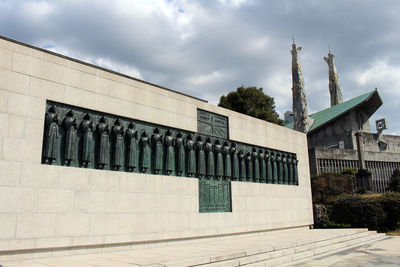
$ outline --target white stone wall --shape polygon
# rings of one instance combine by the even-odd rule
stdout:
[[[143,241],[235,233],[309,225],[313,223],[306,136],[301,133],[224,109],[190,97],[96,68],[0,38],[0,252],[22,249],[45,248]],[[198,179],[150,175],[44,165],[40,164],[46,99],[191,131],[197,131],[197,107],[229,117],[230,139],[252,144],[296,153],[299,160],[299,186],[264,184],[241,182],[232,182],[232,213],[199,213],[198,192]]]

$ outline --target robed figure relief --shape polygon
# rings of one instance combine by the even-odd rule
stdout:
[[[45,116],[45,120],[46,128],[45,134],[44,157],[45,163],[50,164],[54,163],[56,160],[59,150],[59,146],[58,142],[59,136],[58,129],[59,131],[59,119],[56,108],[55,106],[51,106]]]
[[[253,179],[253,162],[252,153],[248,152],[247,152],[245,157],[246,165],[247,176],[247,180],[250,181]]]
[[[292,185],[293,183],[293,170],[292,157],[291,155],[287,155],[287,159],[288,173],[288,184]]]
[[[259,164],[258,153],[255,147],[254,149],[253,147],[252,152],[253,170],[253,180],[254,182],[258,182],[260,177],[260,169]]]
[[[298,179],[298,161],[296,157],[296,155],[294,155],[293,158],[293,183],[294,185],[298,185],[299,184]]]
[[[72,162],[74,159],[76,153],[75,146],[77,135],[77,129],[76,120],[74,116],[74,113],[71,109],[66,115],[63,122],[63,126],[65,130],[65,137],[64,158],[64,163],[69,166]]]
[[[152,154],[153,160],[153,170],[155,174],[159,174],[162,169],[163,150],[163,146],[162,142],[163,137],[160,133],[159,129],[157,127],[153,132],[152,136],[151,141],[153,149],[153,156]]]
[[[271,162],[271,157],[270,152],[268,149],[265,154],[266,168],[266,173],[267,183],[272,183],[273,181],[273,172]]]
[[[188,177],[192,177],[195,175],[196,171],[195,152],[194,147],[195,149],[195,144],[193,140],[192,139],[192,135],[190,134],[186,137],[185,148],[187,152],[187,171]]]
[[[230,152],[230,148],[228,142],[225,141],[222,148],[223,161],[224,173],[224,178],[228,180],[230,180],[232,176],[232,165]]]
[[[213,146],[211,142],[210,138],[207,138],[204,145],[204,149],[206,158],[206,174],[207,178],[212,178],[215,174],[215,170],[214,165],[215,163],[213,150]]]
[[[201,178],[205,176],[206,172],[206,164],[204,148],[204,144],[202,140],[201,136],[198,136],[196,140],[195,148],[196,152],[197,171],[197,174],[199,178]]]
[[[222,147],[220,144],[219,140],[216,140],[213,148],[215,156],[216,162],[215,167],[216,173],[216,177],[217,179],[221,179],[222,178],[224,174],[223,169],[223,162],[222,151]]]
[[[176,166],[176,174],[177,176],[181,176],[184,170],[185,154],[184,146],[184,142],[183,138],[182,133],[179,132],[176,137],[175,140],[175,152],[176,158],[175,156]]]
[[[239,180],[242,181],[245,179],[246,175],[246,170],[245,155],[243,151],[244,150],[240,150],[238,155],[239,165]]]
[[[229,152],[231,157],[232,167],[231,179],[234,180],[238,180],[239,176],[239,161],[236,149],[236,144],[234,143],[232,143],[230,148],[230,152]]]
[[[98,140],[98,166],[100,169],[104,169],[107,164],[107,157],[109,153],[109,126],[105,117],[101,117],[97,126]]]
[[[144,131],[141,135],[140,142],[139,140],[140,152],[140,171],[144,173],[148,172],[147,171],[150,167],[150,159],[151,157],[150,152],[151,154],[150,143],[149,138],[146,131]]]
[[[120,120],[121,119],[117,119],[114,123],[113,128],[112,126],[113,144],[113,149],[112,147],[113,154],[112,165],[114,169],[115,170],[119,170],[123,166],[124,144],[124,138],[123,133],[124,135],[124,129]]]
[[[258,153],[259,166],[260,170],[260,182],[265,183],[266,181],[266,171],[265,156],[264,151],[260,149]]]
[[[284,184],[288,184],[288,177],[289,173],[288,171],[287,156],[286,154],[282,154],[282,160],[283,176],[282,183]]]
[[[138,135],[136,130],[135,129],[135,125],[132,121],[128,126],[128,127],[125,134],[127,147],[126,152],[127,150],[126,163],[126,167],[129,172],[133,172],[137,167],[137,153],[138,155],[137,143]]]
[[[89,114],[87,114],[89,113],[85,114],[81,123],[82,141],[82,151],[81,155],[82,161],[82,165],[87,168],[91,160],[91,156],[93,149],[93,138],[94,124]]]
[[[168,175],[170,175],[175,168],[174,155],[175,157],[174,148],[174,140],[172,136],[171,137],[171,132],[168,130],[165,135],[163,145],[164,143],[165,162],[165,173]]]
[[[280,184],[282,184],[283,177],[283,173],[282,158],[280,153],[277,153],[276,156],[276,162],[278,174],[278,179],[277,183]]]
[[[271,153],[271,157],[272,173],[272,183],[277,183],[278,179],[278,173],[276,159],[275,153],[273,150]]]

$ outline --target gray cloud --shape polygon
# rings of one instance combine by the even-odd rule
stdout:
[[[293,34],[298,45],[303,47],[301,58],[310,112],[314,112],[329,106],[328,70],[323,58],[328,52],[328,45],[336,56],[336,62],[344,98],[349,99],[378,87],[384,103],[373,118],[388,117],[391,132],[400,134],[400,124],[395,117],[399,93],[397,89],[400,84],[400,53],[398,48],[400,19],[396,11],[400,9],[400,2],[393,0],[374,1],[370,0],[338,1],[319,0],[289,1],[272,0],[268,1],[247,0],[193,1],[183,0],[157,1],[139,1],[116,0],[110,5],[110,1],[16,1],[0,0],[0,34],[12,38],[110,68],[155,83],[217,103],[220,96],[243,84],[263,87],[265,92],[275,97],[277,108],[280,113],[291,109],[291,62],[290,47]]]

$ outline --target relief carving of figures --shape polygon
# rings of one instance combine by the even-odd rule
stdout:
[[[293,170],[293,180],[294,180],[293,184],[297,185],[299,184],[298,181],[298,161],[296,157],[296,155],[294,155],[293,158],[293,165],[294,163]]]
[[[288,184],[288,173],[289,175],[288,171],[287,156],[286,154],[282,154],[282,158],[283,172],[283,180],[282,178],[283,184]]]
[[[230,152],[232,163],[232,180],[237,180],[239,177],[239,161],[236,149],[236,144],[234,143],[231,144]]]
[[[255,147],[254,149],[253,147],[252,152],[253,170],[253,180],[256,182],[258,182],[260,177],[260,170],[258,157],[258,153]]]
[[[127,142],[127,156],[126,165],[128,172],[132,172],[136,169],[137,165],[137,155],[138,151],[137,146],[138,133],[135,129],[135,125],[132,121],[128,126],[128,127],[125,134]]]
[[[165,135],[164,139],[165,155],[165,171],[167,175],[170,175],[175,168],[174,156],[174,141],[170,131],[168,130]]]
[[[176,137],[175,142],[176,163],[176,174],[177,176],[181,176],[184,170],[185,155],[184,146],[183,140],[182,133],[179,132]]]
[[[292,157],[291,155],[287,155],[287,159],[288,171],[288,184],[292,185],[293,183],[293,164]]]
[[[55,106],[51,106],[45,116],[46,131],[45,134],[44,157],[45,163],[50,164],[54,163],[56,160],[57,156],[59,152],[59,146],[58,142],[59,136],[58,129],[59,131],[59,119],[56,108]]]
[[[223,170],[223,162],[222,151],[222,147],[219,141],[220,140],[216,140],[213,148],[215,155],[216,163],[215,167],[216,173],[216,177],[217,179],[221,179],[222,178],[224,173]]]
[[[230,179],[232,175],[232,164],[231,159],[230,150],[228,142],[225,141],[222,148],[222,152],[224,164],[224,175],[225,179],[230,180]]]
[[[93,137],[94,125],[92,120],[89,114],[87,112],[83,118],[82,122],[81,123],[81,129],[83,138],[82,143],[82,164],[85,168],[86,167],[88,166],[91,160],[91,154],[93,150]]]
[[[206,165],[205,158],[204,145],[201,136],[198,136],[196,140],[196,144],[195,145],[197,160],[196,159],[197,165],[197,174],[199,178],[203,178],[206,173]]]
[[[252,153],[248,152],[247,152],[245,157],[246,163],[247,175],[247,179],[248,181],[252,181],[253,177],[253,164]]]
[[[98,166],[101,170],[102,169],[107,165],[107,156],[109,152],[109,127],[105,118],[106,117],[101,117],[97,126],[97,130],[99,139],[98,152]]]
[[[282,184],[283,177],[283,173],[282,158],[280,153],[277,153],[276,156],[276,160],[278,175],[278,179],[277,183],[280,184]]]
[[[159,129],[157,128],[153,131],[152,138],[151,142],[152,140],[153,153],[152,158],[153,156],[153,170],[155,174],[159,174],[162,169],[163,149],[162,139],[163,137],[160,133]]]
[[[271,162],[271,153],[268,149],[265,154],[266,166],[267,173],[266,171],[267,184],[268,183],[272,183],[273,181],[273,174]]]
[[[112,132],[114,140],[112,149],[113,151],[113,158],[112,165],[114,169],[114,170],[118,170],[123,166],[124,138],[123,133],[124,135],[124,130],[121,122],[119,118],[114,122],[114,126],[112,128]]]
[[[66,115],[63,122],[63,126],[65,130],[65,143],[64,158],[64,162],[66,165],[70,165],[73,160],[76,153],[75,142],[76,144],[76,137],[77,129],[76,120],[74,116],[74,113],[71,109]]]
[[[245,155],[243,151],[244,150],[240,150],[238,155],[239,163],[239,180],[242,181],[245,179],[246,175],[246,170]]]
[[[278,179],[278,170],[276,160],[275,152],[273,150],[271,153],[272,175],[272,183],[277,183]]]
[[[146,131],[144,131],[141,135],[140,142],[139,140],[140,152],[140,171],[144,173],[148,172],[147,171],[150,167],[150,160],[151,154],[150,143],[149,138]]]
[[[192,136],[193,135],[189,134],[186,139],[185,147],[187,151],[187,173],[189,177],[193,177],[195,175],[196,171],[195,152],[194,148],[195,144],[193,140],[192,141]]]
[[[209,137],[208,139],[207,137],[206,142],[204,145],[204,149],[206,156],[206,175],[208,178],[212,178],[215,174],[215,170],[214,165],[215,163],[213,150],[213,146],[211,143],[211,141]]]
[[[265,155],[263,151],[263,150],[260,149],[258,155],[258,159],[260,163],[260,182],[266,182],[266,170],[265,159]]]

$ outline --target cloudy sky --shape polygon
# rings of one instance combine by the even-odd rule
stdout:
[[[235,89],[241,85],[262,87],[266,93],[274,97],[278,112],[283,116],[284,111],[291,110],[291,44],[293,35],[298,46],[302,46],[301,59],[310,114],[329,106],[328,67],[322,58],[328,54],[329,49],[334,52],[344,101],[377,88],[384,103],[370,121],[384,117],[388,118],[389,128],[385,133],[400,134],[399,106],[400,88],[400,1],[396,0],[195,0],[59,0],[55,1],[35,0],[0,0],[0,35],[11,38],[82,60],[204,99],[214,104],[218,103],[219,97]]]

